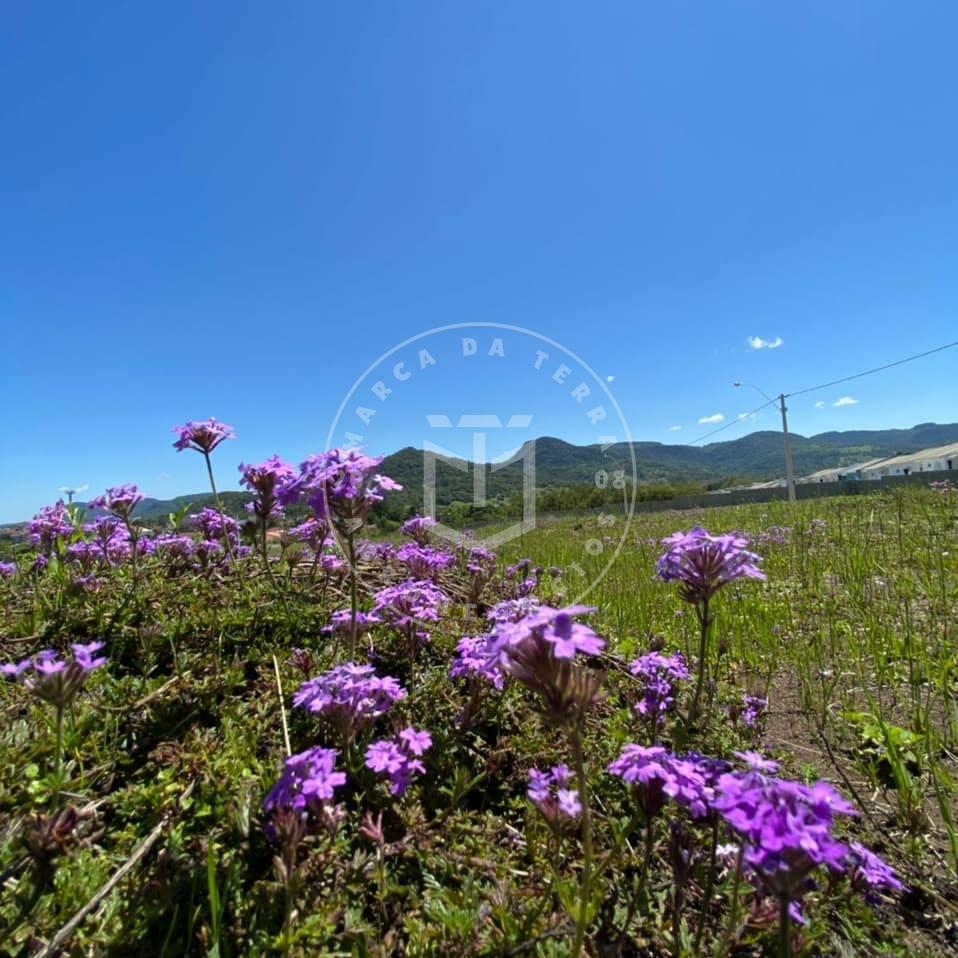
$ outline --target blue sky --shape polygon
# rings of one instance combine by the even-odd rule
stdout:
[[[295,461],[326,442],[338,407],[367,366],[407,338],[447,324],[496,323],[522,327],[560,343],[596,371],[593,399],[608,387],[635,439],[690,442],[714,427],[698,421],[722,414],[726,423],[762,401],[729,386],[741,378],[771,393],[798,389],[958,339],[958,131],[954,119],[956,7],[951,3],[518,3],[57,4],[11,0],[1,13],[0,316],[3,349],[0,521],[20,519],[54,498],[60,484],[136,482],[160,498],[204,488],[201,461],[171,449],[173,423],[213,415],[232,423],[241,437],[219,453],[223,486],[233,485],[235,465],[277,452]],[[392,392],[366,438],[373,453],[422,442],[424,413],[532,413],[529,432],[594,442],[597,430],[567,393],[583,376],[576,363],[564,385],[552,381],[557,350],[534,371],[529,337],[503,337],[504,356],[488,356],[491,328],[481,327],[474,366],[466,366],[456,336],[434,341],[438,360]],[[958,349],[792,402],[791,425],[799,433],[958,420]],[[778,424],[768,414],[725,430],[717,440]],[[750,348],[749,336],[781,345]]]

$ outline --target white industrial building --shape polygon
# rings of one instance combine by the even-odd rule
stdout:
[[[953,470],[958,470],[958,442],[885,459],[863,471],[862,478],[869,480],[880,479],[887,476],[903,476],[926,472],[939,472]]]
[[[823,483],[850,480],[859,480],[865,477],[864,473],[879,467],[888,457],[869,460],[856,464],[821,470],[796,480],[800,483]]]
[[[870,480],[878,480],[890,476],[905,476],[925,472],[937,472],[958,471],[958,442],[910,453],[889,457],[878,458],[855,464],[820,470],[795,480],[799,483],[827,483],[843,481]]]

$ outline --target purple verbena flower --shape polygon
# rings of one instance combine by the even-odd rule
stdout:
[[[855,815],[855,809],[829,784],[821,781],[809,786],[799,782],[777,778],[763,771],[754,753],[744,753],[751,767],[743,772],[730,772],[720,777],[713,806],[731,828],[743,838],[744,861],[770,892],[789,901],[799,901],[805,888],[809,874],[820,864],[836,872],[844,871],[846,848],[831,834],[835,815]]]
[[[286,505],[303,496],[318,518],[339,522],[345,533],[352,535],[361,526],[372,507],[383,498],[383,492],[402,488],[397,482],[376,472],[383,458],[366,456],[354,449],[333,448],[322,453],[311,455],[301,464],[298,477],[286,486],[280,496],[281,504]]]
[[[642,696],[634,708],[639,714],[650,719],[657,726],[660,718],[669,712],[675,701],[675,691],[677,682],[690,679],[690,673],[682,655],[678,652],[668,656],[653,650],[632,661],[630,668],[631,673],[642,680]]]
[[[306,544],[316,553],[321,552],[329,535],[329,526],[325,521],[312,517],[304,522],[290,529],[290,534],[293,538]]]
[[[296,470],[275,455],[258,464],[240,464],[238,468],[241,474],[240,483],[255,494],[253,499],[246,507],[263,522],[282,513],[280,502],[284,488],[293,483],[296,477]]]
[[[883,889],[898,892],[904,891],[904,887],[893,868],[876,854],[857,841],[848,842],[846,858],[846,866],[852,885],[864,891],[868,895]]]
[[[394,703],[405,698],[406,692],[392,676],[377,677],[372,666],[347,662],[303,683],[293,697],[293,704],[323,717],[330,722],[344,742],[348,742],[362,728],[388,712]]]
[[[126,484],[108,488],[105,493],[90,500],[87,505],[93,509],[104,509],[123,521],[128,521],[137,504],[143,500],[143,495],[134,484]]]
[[[407,789],[415,773],[425,773],[425,768],[420,758],[432,744],[431,735],[425,731],[418,731],[410,727],[399,732],[394,738],[378,740],[371,743],[367,749],[365,759],[366,766],[375,772],[388,776],[390,783],[390,792],[394,795],[402,795]]]
[[[61,500],[51,506],[45,506],[34,516],[29,525],[30,542],[44,556],[49,556],[55,549],[59,540],[71,536],[75,528],[65,504]]]
[[[741,710],[741,718],[743,723],[752,730],[761,728],[764,722],[765,714],[768,704],[768,700],[762,697],[745,693],[743,701],[743,706]]]
[[[490,664],[496,664],[504,673],[517,679],[541,697],[546,714],[554,721],[563,723],[575,720],[595,701],[601,679],[600,674],[579,665],[577,654],[594,655],[600,652],[606,644],[591,628],[574,620],[574,616],[593,611],[591,607],[578,605],[561,609],[539,606],[516,622],[500,621],[488,644]]]
[[[415,542],[409,542],[400,547],[396,553],[396,558],[407,566],[410,575],[416,579],[434,579],[440,572],[455,563],[455,556],[450,553],[440,551],[427,546],[421,546]]]
[[[481,635],[473,637],[463,637],[458,643],[449,668],[449,677],[454,678],[463,678],[491,683],[496,689],[502,689],[504,684],[504,676],[498,662],[498,658],[491,655],[489,647],[490,635]]]
[[[661,541],[668,549],[659,559],[656,566],[657,574],[665,581],[679,581],[679,594],[686,602],[695,603],[707,601],[719,588],[742,577],[765,580],[766,576],[758,567],[760,557],[746,550],[747,539],[735,534],[711,535],[702,527],[696,527],[687,532],[678,532]]]
[[[545,772],[533,767],[529,771],[529,783],[527,795],[552,828],[561,828],[570,820],[575,820],[582,813],[582,807],[577,790],[569,788],[571,773],[567,765],[559,763]]]
[[[191,449],[201,452],[207,455],[223,441],[227,439],[236,439],[232,426],[217,421],[214,417],[204,421],[189,421],[184,425],[174,426],[172,432],[179,434],[179,439],[173,445],[179,451]]]
[[[575,605],[560,609],[541,605],[514,623],[501,623],[497,631],[500,641],[499,648],[503,666],[509,672],[509,659],[514,658],[512,651],[533,639],[550,643],[555,658],[572,660],[578,653],[595,656],[605,648],[605,642],[588,626],[575,621],[574,617],[595,611],[594,607]]]
[[[195,550],[195,542],[191,536],[180,533],[164,533],[155,538],[155,547],[158,554],[185,559],[191,557]]]
[[[533,596],[527,596],[519,598],[502,600],[487,611],[487,618],[497,625],[505,623],[514,623],[519,621],[539,607],[541,603],[539,599]]]
[[[322,628],[323,634],[333,634],[348,635],[351,629],[352,617],[351,611],[347,609],[338,611],[332,614],[330,624]],[[382,621],[372,612],[356,611],[356,626],[359,633],[366,631],[373,625],[378,624]]]
[[[439,621],[439,610],[448,600],[445,594],[429,580],[411,579],[383,588],[374,595],[374,612],[379,614],[383,621],[394,627],[412,641],[423,642],[428,641],[429,633],[419,627],[425,624]]]
[[[70,704],[82,688],[91,672],[106,663],[106,657],[95,656],[103,647],[103,642],[91,642],[86,644],[75,643],[71,646],[73,655],[69,660],[61,658],[55,651],[47,649],[17,663],[8,663],[2,666],[2,673],[8,677],[23,680],[25,687],[43,701],[62,709]]]
[[[15,562],[0,562],[0,578],[11,578],[16,574],[17,566]]]
[[[262,808],[272,817],[266,832],[272,838],[276,838],[288,828],[290,815],[300,821],[309,815],[328,828],[333,828],[343,817],[343,811],[333,804],[335,790],[346,783],[346,775],[334,767],[339,752],[334,749],[315,747],[285,759],[282,773],[265,798]]]
[[[416,515],[406,520],[399,529],[402,534],[410,537],[418,544],[423,546],[427,544],[429,540],[429,529],[437,525],[437,521],[434,517],[426,516]]]
[[[705,772],[695,759],[676,756],[661,746],[647,747],[635,744],[626,744],[618,757],[608,767],[608,771],[632,786],[639,806],[648,818],[657,815],[667,798],[686,808],[695,819],[707,815],[714,793],[707,781]]]

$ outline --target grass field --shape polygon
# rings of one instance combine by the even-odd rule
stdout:
[[[285,536],[280,549],[242,556],[238,539],[202,557],[180,546],[68,557],[68,547],[94,534],[67,531],[51,540],[47,567],[31,572],[34,552],[26,549],[0,580],[0,661],[16,663],[42,650],[101,640],[107,663],[82,672],[83,687],[40,697],[37,667],[1,686],[0,954],[312,955],[947,955],[958,946],[958,785],[958,492],[911,488],[877,495],[638,516],[625,531],[623,516],[549,519],[487,560],[460,550],[429,573],[445,597],[435,614],[382,603],[377,624],[360,629],[355,658],[398,680],[408,694],[364,724],[292,706],[297,687],[347,659],[348,628],[326,635],[332,612],[350,608],[349,567]],[[904,886],[899,890],[800,851],[775,852],[774,873],[750,863],[754,847],[715,805],[698,815],[690,802],[607,772],[626,742],[730,760],[726,775],[803,783],[830,781],[858,814],[834,814],[834,841],[860,841],[894,868]],[[460,638],[489,632],[488,609],[528,592],[552,607],[584,600],[598,611],[578,617],[608,643],[602,653],[514,668],[499,689],[475,671],[452,679],[448,671]],[[696,525],[746,536],[766,578],[735,578],[708,601],[707,667],[695,707],[702,609],[655,573],[664,537]],[[283,770],[287,750],[333,747],[344,779],[296,810],[262,804]],[[634,707],[651,693],[628,664],[653,649],[683,655],[691,676],[675,681],[654,721]],[[359,549],[358,601],[368,611],[376,594],[409,578],[414,566],[384,547]],[[406,752],[411,784],[392,795],[395,775],[370,762],[368,748],[405,728],[429,731],[432,744],[419,756]],[[529,769],[570,765],[563,807],[550,795],[531,801]],[[780,762],[778,773],[749,770],[743,749]]]

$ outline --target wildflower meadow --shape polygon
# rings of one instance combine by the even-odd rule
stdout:
[[[432,516],[411,515],[397,528],[376,509],[398,486],[373,455],[332,448],[294,465],[277,457],[238,468],[251,499],[245,514],[227,515],[218,484],[237,468],[228,455],[233,428],[211,418],[175,427],[175,448],[210,485],[211,504],[149,524],[138,520],[139,489],[119,484],[82,506],[56,502],[34,516],[28,539],[0,562],[2,697],[0,808],[0,953],[14,955],[672,956],[947,955],[958,949],[958,491],[948,484],[839,498],[634,516],[619,549],[627,515],[541,517],[537,528],[492,551],[481,528],[445,540]]]

